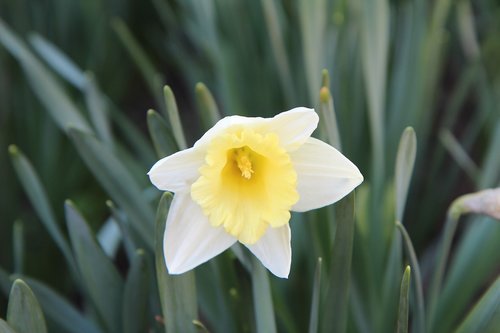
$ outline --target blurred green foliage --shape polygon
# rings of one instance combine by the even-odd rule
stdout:
[[[163,330],[162,322],[153,318],[170,309],[184,309],[166,326],[174,330],[198,309],[200,322],[214,332],[276,330],[286,332],[321,331],[392,332],[403,315],[398,310],[405,262],[410,261],[412,275],[419,271],[403,252],[403,241],[394,222],[399,219],[408,231],[420,267],[428,332],[447,332],[459,326],[463,332],[474,328],[492,332],[498,320],[498,264],[500,260],[500,225],[485,217],[462,218],[438,296],[433,300],[432,287],[447,208],[457,195],[500,185],[500,70],[500,7],[495,0],[468,1],[378,0],[285,0],[237,1],[169,0],[133,1],[0,0],[0,284],[5,296],[10,292],[11,278],[21,275],[24,281],[14,283],[13,293],[36,296],[48,322],[49,332],[121,332],[122,326]],[[191,144],[222,115],[238,114],[266,117],[299,105],[315,107],[323,120],[318,135],[338,147],[359,166],[366,179],[356,195],[355,230],[336,228],[336,222],[352,220],[345,210],[352,202],[342,202],[334,215],[331,207],[292,217],[293,264],[290,279],[284,282],[257,270],[246,272],[245,253],[227,252],[178,280],[167,275],[153,259],[155,221],[154,216],[159,194],[150,186],[145,173],[156,159]],[[105,249],[119,237],[108,237],[103,251],[97,240],[112,220],[118,224],[123,241],[116,251]],[[414,331],[419,333],[416,279],[405,274],[404,284],[410,283],[410,312]],[[337,242],[337,231],[352,232],[353,242]],[[276,316],[261,315],[259,306],[268,307],[270,300]],[[128,314],[145,310],[137,321],[127,324]],[[177,292],[185,302],[179,306],[168,297]],[[5,317],[7,297],[0,299],[0,316]],[[99,271],[88,268],[88,258],[98,260]],[[340,287],[349,288],[345,301],[337,296]],[[110,285],[92,284],[94,273]],[[149,305],[142,308],[131,306],[147,298]],[[167,208],[160,204],[157,215],[164,218]],[[67,320],[61,320],[58,311],[65,307]],[[329,93],[319,100],[322,86]],[[168,287],[156,286],[156,277]],[[178,125],[177,108],[184,131]],[[6,317],[8,324],[18,320]],[[190,289],[196,283],[197,293]]]

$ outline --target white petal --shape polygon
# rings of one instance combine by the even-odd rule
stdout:
[[[278,277],[283,278],[288,278],[291,264],[291,247],[290,242],[291,236],[289,224],[284,225],[284,226],[276,228],[269,227],[264,235],[254,244],[246,246],[262,263],[269,271]]]
[[[164,254],[167,267],[170,274],[180,274],[190,270],[216,256],[228,248],[236,242],[235,238],[227,233],[222,227],[217,228],[212,226],[200,208],[191,198],[189,193],[176,193],[172,202],[167,219],[164,240]]]
[[[337,150],[331,146],[319,140],[313,138],[309,138],[304,145],[290,154],[291,159],[297,174],[297,190],[300,196],[299,200],[292,208],[293,211],[305,211],[322,207],[333,203],[341,199],[349,193],[363,181],[363,176],[355,165]]]
[[[298,107],[286,112],[281,113],[272,118],[269,124],[269,131],[277,134],[280,138],[280,144],[289,152],[297,149],[307,140],[318,126],[319,118],[314,109],[311,109],[303,107]]]
[[[207,145],[216,137],[224,133],[228,129],[234,126],[243,126],[246,128],[251,128],[259,126],[265,123],[267,120],[266,118],[256,117],[250,117],[240,116],[234,115],[236,116],[227,116],[220,120],[201,137],[193,146],[199,148]]]
[[[228,129],[232,127],[243,126],[247,128],[258,130],[261,133],[274,133],[279,136],[281,145],[288,151],[295,150],[303,144],[316,128],[318,124],[319,118],[314,109],[299,107],[279,114],[272,118],[233,116],[226,117],[220,120],[195,143],[194,147],[202,147],[210,143],[214,137],[222,134]]]
[[[183,150],[166,157],[156,162],[148,173],[151,182],[159,189],[165,191],[170,191],[174,192],[179,191],[188,187],[199,177],[199,168],[204,164],[205,151],[198,149],[191,148],[189,149]]]

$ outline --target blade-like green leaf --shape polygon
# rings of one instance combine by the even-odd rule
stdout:
[[[161,96],[161,88],[163,85],[163,80],[160,75],[156,70],[152,62],[123,20],[117,18],[112,21],[112,26],[119,38],[119,39],[130,55],[139,69],[145,81],[148,85],[159,106],[164,110],[164,105]]]
[[[102,321],[108,329],[113,332],[121,332],[121,313],[123,286],[123,280],[113,264],[100,248],[87,224],[81,215],[70,201],[65,202],[65,210],[68,229],[79,270],[82,276],[82,282],[85,286],[89,296],[96,308]]]
[[[416,308],[415,315],[417,323],[416,325],[417,329],[417,332],[426,332],[425,310],[424,306],[423,293],[422,280],[419,263],[412,243],[410,237],[405,228],[398,220],[395,225],[401,233],[404,243],[409,259],[411,267],[413,267],[414,273],[416,297]]]
[[[23,223],[20,219],[14,222],[13,229],[13,251],[14,273],[22,273],[24,265],[24,228]]]
[[[84,90],[86,105],[93,125],[99,138],[108,145],[112,146],[112,137],[110,125],[107,112],[108,112],[107,107],[106,100],[98,88],[94,75],[91,73],[87,73],[85,77],[86,79]]]
[[[14,329],[7,324],[8,323],[1,319],[0,320],[0,333],[17,333]]]
[[[182,125],[179,115],[179,111],[177,105],[174,93],[169,86],[165,86],[163,90],[167,113],[171,128],[172,128],[173,134],[177,143],[178,147],[182,150],[187,148],[187,145]]]
[[[196,329],[192,322],[197,319],[197,306],[195,276],[194,271],[190,271],[184,274],[172,276],[168,274],[163,253],[163,237],[165,229],[166,218],[172,197],[171,193],[165,192],[162,197],[159,204],[156,218],[155,257],[158,286],[163,315],[166,327],[165,328],[167,333],[174,332],[196,333]]]
[[[61,230],[56,220],[45,190],[36,172],[30,162],[16,146],[12,145],[9,148],[9,152],[16,172],[26,193],[35,209],[43,224],[63,254],[69,267],[75,278],[78,278],[75,262],[68,243]]]
[[[130,219],[131,224],[137,231],[143,239],[146,244],[152,248],[154,215],[143,195],[141,195],[142,191],[135,180],[117,157],[113,153],[110,149],[98,141],[94,136],[75,130],[71,129],[69,133],[79,153],[90,169],[110,196],[127,214]]]
[[[308,333],[314,333],[318,332],[319,314],[319,309],[321,285],[321,275],[322,259],[320,256],[317,261],[313,287],[311,305],[311,310],[309,324],[309,328]]]
[[[147,259],[144,250],[138,250],[132,262],[125,285],[123,308],[123,333],[139,333],[148,331],[148,318],[149,272]]]
[[[29,41],[38,54],[45,60],[50,67],[70,83],[81,90],[84,88],[85,82],[85,78],[84,74],[77,65],[52,43],[37,33],[34,33],[29,36]]]
[[[18,279],[14,281],[10,294],[7,313],[7,323],[19,333],[46,333],[47,331],[44,317],[42,311],[36,298],[32,291],[24,281]]]
[[[398,315],[397,333],[408,333],[408,325],[409,303],[410,277],[411,270],[409,265],[407,266],[404,272],[401,284],[400,291],[400,295]]]
[[[324,311],[322,318],[322,331],[327,332],[345,332],[347,323],[350,279],[353,243],[355,223],[354,218],[354,192],[353,192],[340,201],[335,208],[335,220],[337,225],[336,229],[331,261],[329,269],[329,274],[325,302],[323,306]]]
[[[269,31],[270,44],[273,52],[280,76],[281,84],[287,99],[291,102],[293,102],[294,97],[291,73],[285,45],[285,40],[281,29],[280,18],[283,10],[281,6],[277,4],[275,0],[261,0],[262,7],[268,31]]]
[[[213,96],[207,87],[202,82],[197,83],[195,88],[196,94],[199,110],[199,114],[203,124],[205,130],[211,127],[220,119],[221,115]]]
[[[320,124],[327,142],[333,146],[341,152],[341,143],[334,106],[333,98],[328,87],[325,86],[320,89],[320,104],[319,111],[322,118]]]
[[[480,332],[490,332],[492,333],[500,327],[500,278],[497,278],[496,280],[484,294],[460,325],[456,331],[456,333]]]
[[[57,327],[61,328],[64,332],[75,333],[99,333],[101,332],[93,322],[86,318],[71,304],[64,298],[45,284],[34,279],[23,277],[23,279],[30,285],[46,316],[48,322]]]
[[[415,132],[412,127],[407,127],[401,136],[396,159],[395,181],[396,193],[396,220],[402,221],[403,215],[412,174],[416,155],[417,145]]]
[[[320,81],[321,69],[324,65],[324,44],[323,39],[325,35],[327,16],[327,1],[323,0],[299,0],[297,11],[298,9],[301,36],[303,44],[302,50],[303,52],[304,66],[310,102],[316,101],[318,92],[320,88]]]
[[[479,173],[478,167],[476,166],[474,162],[452,133],[447,129],[442,129],[439,134],[439,139],[443,145],[454,159],[457,164],[463,169],[472,180],[477,181]]]
[[[61,86],[40,62],[33,55],[25,45],[7,26],[0,18],[0,41],[4,46],[21,64],[34,92],[45,107],[55,122],[64,131],[70,126],[86,132],[92,132],[88,123],[71,100],[68,97]]]
[[[251,273],[252,281],[252,288],[254,303],[254,308],[257,331],[259,333],[276,333],[277,331],[270,284],[267,270],[256,257],[252,257],[252,269]]]
[[[159,113],[155,111],[150,109],[147,113],[147,119],[148,129],[151,137],[158,157],[162,158],[169,155],[173,153],[177,150],[174,140],[167,125]]]

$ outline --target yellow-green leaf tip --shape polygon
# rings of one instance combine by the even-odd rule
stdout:
[[[17,146],[13,144],[12,144],[8,146],[8,150],[11,155],[17,155],[19,152],[19,150]]]
[[[330,96],[331,98],[330,92],[328,88],[324,86],[320,90],[320,102],[323,103],[328,103],[330,100]]]

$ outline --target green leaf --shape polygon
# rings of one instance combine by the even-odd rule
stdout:
[[[395,178],[396,196],[396,220],[402,221],[403,217],[404,209],[411,179],[416,155],[417,145],[415,132],[412,127],[407,127],[402,134],[399,144],[396,160]]]
[[[82,282],[85,286],[89,296],[96,308],[102,321],[110,332],[121,332],[121,311],[123,287],[123,281],[120,275],[112,263],[99,246],[85,221],[74,205],[69,200],[65,204],[65,210],[68,229],[79,270],[82,276]]]
[[[8,323],[1,319],[0,320],[0,333],[17,333],[14,329],[7,324]]]
[[[18,220],[14,222],[13,229],[13,235],[12,239],[13,245],[13,251],[14,273],[22,273],[24,265],[24,226],[22,220]]]
[[[401,284],[400,291],[400,298],[399,303],[398,318],[397,333],[408,333],[408,325],[409,303],[410,277],[411,270],[410,266],[407,266],[404,272]]]
[[[162,158],[169,155],[174,153],[177,149],[176,145],[173,138],[167,125],[159,113],[155,111],[150,109],[147,113],[147,123],[149,132],[151,137],[158,157]]]
[[[187,149],[187,144],[185,138],[181,121],[179,116],[179,112],[176,101],[175,96],[173,92],[169,86],[165,86],[163,90],[167,113],[171,128],[172,128],[175,139],[180,150]]]
[[[269,31],[270,45],[273,52],[280,77],[281,84],[287,99],[289,102],[293,102],[294,97],[291,72],[285,45],[285,41],[281,28],[281,23],[279,18],[283,16],[283,10],[281,6],[278,6],[275,0],[261,0],[262,7],[268,31]]]
[[[355,225],[354,216],[354,192],[352,192],[338,203],[335,207],[335,212],[336,230],[332,253],[332,258],[329,267],[329,276],[326,288],[326,295],[323,307],[324,311],[322,317],[322,332],[345,332],[347,323],[349,303],[349,293],[351,270],[353,242]]]
[[[320,88],[320,79],[321,71],[324,61],[323,57],[325,46],[323,39],[326,33],[327,13],[327,1],[321,0],[299,0],[297,9],[299,15],[300,31],[303,45],[302,49],[303,53],[304,65],[305,72],[310,102],[315,102],[317,98],[317,94]]]
[[[462,168],[471,179],[476,183],[479,178],[479,172],[478,168],[465,149],[461,145],[449,129],[441,129],[439,133],[439,139],[443,145],[454,159],[457,164]]]
[[[470,303],[474,296],[484,284],[485,281],[495,273],[500,259],[500,253],[498,250],[498,244],[500,244],[500,228],[498,228],[498,222],[491,219],[482,217],[473,220],[468,224],[468,228],[464,230],[463,235],[453,252],[454,256],[449,265],[446,277],[443,281],[443,287],[438,299],[438,304],[435,317],[440,320],[435,320],[434,332],[445,332],[453,329]]]
[[[337,120],[334,107],[333,98],[328,87],[327,86],[323,86],[320,91],[320,98],[319,111],[322,118],[320,124],[321,128],[323,132],[327,142],[340,151],[341,151],[341,141],[339,132],[337,124]]]
[[[276,333],[277,331],[273,305],[271,289],[267,270],[256,257],[252,257],[252,269],[251,273],[252,283],[252,288],[254,303],[254,308],[256,324],[258,333]]]
[[[137,231],[143,239],[144,242],[152,249],[154,215],[148,203],[142,194],[142,190],[123,164],[114,154],[111,150],[100,142],[93,136],[80,131],[71,129],[69,133],[79,153],[82,157],[84,161],[97,179],[110,196],[127,214],[130,219],[131,224]]]
[[[211,93],[207,87],[202,82],[197,83],[195,88],[197,101],[199,109],[199,114],[205,129],[206,130],[214,125],[218,121],[220,120],[221,114]]]
[[[148,318],[149,274],[147,259],[144,250],[137,250],[136,255],[133,259],[129,273],[125,284],[123,308],[123,333],[133,333],[148,332]]]
[[[112,26],[126,50],[127,50],[142,74],[143,78],[148,85],[159,106],[163,109],[164,105],[161,96],[161,86],[163,86],[163,80],[160,75],[156,70],[152,62],[123,20],[116,18],[112,20]]]
[[[425,332],[426,330],[425,312],[423,296],[423,292],[422,277],[417,257],[412,243],[410,237],[405,228],[399,221],[396,221],[396,226],[402,235],[405,246],[409,259],[411,267],[414,267],[414,273],[416,297],[416,313],[415,317],[416,322],[417,332]]]
[[[66,332],[73,333],[100,333],[100,331],[93,322],[83,316],[73,305],[52,289],[43,283],[34,279],[23,277],[23,278],[31,287],[45,314],[48,321]]]
[[[312,294],[311,307],[310,319],[309,324],[309,328],[308,333],[314,333],[318,332],[319,313],[319,309],[321,285],[321,275],[322,259],[320,256],[317,261]]]
[[[69,126],[85,132],[92,132],[88,123],[80,113],[78,109],[68,97],[61,86],[33,54],[29,50],[26,46],[4,23],[0,18],[0,41],[5,47],[19,62],[23,68],[26,76],[33,90],[41,102],[45,107],[57,125],[65,132]]]
[[[24,281],[18,279],[14,281],[9,297],[9,300],[7,312],[7,323],[18,333],[46,333],[47,331],[44,317],[42,311],[36,298],[32,291]]]
[[[99,138],[105,143],[111,147],[113,142],[110,125],[107,112],[108,112],[106,100],[98,88],[94,75],[91,73],[87,73],[85,77],[86,79],[84,90],[86,105],[93,125]]]
[[[32,46],[47,63],[50,67],[70,83],[82,91],[86,81],[84,74],[76,64],[62,52],[62,51],[49,41],[37,33],[34,33],[29,36],[29,40]]]
[[[163,316],[166,326],[166,333],[177,332],[195,333],[196,329],[192,322],[197,319],[197,304],[195,278],[194,271],[190,271],[181,275],[169,275],[166,268],[163,250],[163,237],[165,229],[166,218],[172,197],[170,193],[166,192],[163,195],[158,206],[156,221],[155,254],[155,258],[158,286],[162,308]]]
[[[500,278],[497,279],[483,295],[459,326],[455,333],[482,332],[493,332],[500,327]]]
[[[45,189],[31,163],[15,145],[10,145],[9,151],[13,164],[15,170],[27,195],[35,209],[43,224],[63,254],[70,269],[74,277],[78,278],[75,262],[68,243],[59,226],[49,202]]]

